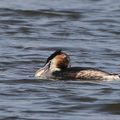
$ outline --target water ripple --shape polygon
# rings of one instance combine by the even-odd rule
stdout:
[[[59,81],[39,80],[34,78],[35,71],[39,68],[43,66],[48,56],[53,53],[56,49],[61,49],[69,54],[71,58],[71,62],[72,66],[91,67],[96,67],[114,73],[120,73],[120,33],[120,14],[119,16],[120,9],[118,0],[96,0],[80,0],[82,1],[74,0],[56,0],[52,1],[48,0],[43,1],[33,0],[26,1],[24,0],[10,0],[0,1],[0,72],[0,119],[3,120],[52,120],[71,120],[75,119],[90,120],[118,120],[120,112],[120,86],[119,88],[120,81],[83,81],[63,80]]]

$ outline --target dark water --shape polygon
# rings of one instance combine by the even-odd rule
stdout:
[[[0,119],[3,120],[74,120],[120,120],[120,81],[100,82],[63,81],[35,80],[34,75],[35,71],[43,65],[47,57],[56,49],[61,48],[71,56],[72,65],[77,66],[97,67],[106,71],[120,73],[120,0],[0,0]]]

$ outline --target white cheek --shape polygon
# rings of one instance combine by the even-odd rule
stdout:
[[[51,61],[50,68],[52,68],[56,67],[56,61],[54,59]]]
[[[51,62],[50,69],[48,69],[52,72],[57,71],[59,71],[62,70],[55,65],[57,64],[56,60],[53,59]]]

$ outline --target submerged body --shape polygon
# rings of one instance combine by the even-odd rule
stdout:
[[[70,62],[69,57],[68,55],[60,51],[59,52],[59,54],[57,54],[58,51],[57,51],[54,53],[49,57],[45,66],[37,71],[35,75],[37,77],[40,79],[61,79],[66,80],[64,79],[79,80],[77,79],[82,80],[116,80],[120,79],[119,75],[117,74],[113,74],[97,69],[93,68],[81,67],[70,67],[70,63],[68,62]]]
[[[43,70],[41,75],[41,69],[36,72],[36,77],[43,79],[56,79],[61,80],[59,79],[67,80],[65,79],[71,80],[69,79],[73,80],[77,79],[75,80],[116,80],[120,79],[119,75],[117,74],[111,74],[104,71],[98,70],[98,69],[82,67],[83,68],[79,67],[72,67],[61,71],[58,70],[50,72],[52,71],[49,70],[45,71],[45,73]]]
[[[115,74],[111,74],[104,71],[102,71],[98,69],[93,68],[81,67],[70,67],[72,68],[68,68],[62,71],[56,71],[52,73],[52,75],[54,78],[63,79],[74,79],[79,80],[77,79],[82,80],[115,80],[119,79],[119,75]]]

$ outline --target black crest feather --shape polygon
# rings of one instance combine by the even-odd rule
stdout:
[[[62,50],[56,50],[54,53],[49,56],[45,64],[46,64],[57,55],[60,55]]]

